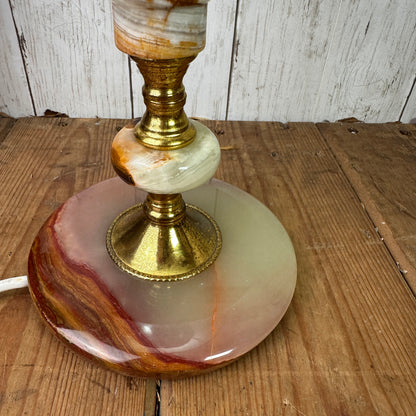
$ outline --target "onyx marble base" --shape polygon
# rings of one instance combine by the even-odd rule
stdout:
[[[97,184],[74,196],[53,213],[40,230],[31,248],[28,267],[30,293],[41,315],[55,334],[75,351],[112,369],[133,376],[167,377],[188,376],[222,366],[236,359],[260,343],[277,325],[286,311],[293,295],[296,281],[296,259],[290,239],[281,224],[267,208],[248,194],[226,183],[215,180],[183,195],[186,202],[200,207],[213,217],[221,229],[223,237],[223,248],[216,262],[201,274],[186,280],[174,282],[156,282],[141,280],[121,271],[111,260],[106,250],[106,232],[115,217],[125,209],[144,200],[146,193],[115,178]]]

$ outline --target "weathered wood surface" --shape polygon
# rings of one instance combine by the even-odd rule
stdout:
[[[359,192],[340,158],[341,153],[349,158],[351,132],[336,124],[330,133],[309,123],[206,122],[216,133],[223,148],[222,161],[216,176],[244,189],[266,204],[279,218],[291,236],[298,258],[298,284],[292,304],[280,325],[262,344],[232,365],[204,376],[175,381],[162,380],[158,404],[155,382],[135,381],[103,370],[68,351],[47,331],[34,309],[25,289],[0,295],[0,370],[0,415],[41,414],[124,414],[155,414],[154,409],[160,406],[161,415],[341,415],[411,415],[416,405],[416,300],[396,264],[395,254],[377,232],[372,218],[362,206]],[[71,195],[90,185],[113,175],[108,156],[111,140],[124,120],[79,120],[60,118],[0,120],[0,132],[4,139],[0,146],[0,210],[1,214],[0,267],[2,278],[25,274],[27,256],[32,239],[47,216]],[[412,136],[397,133],[398,128],[414,133],[414,127],[401,125],[368,126],[354,124],[364,140],[373,140],[372,153],[363,144],[361,153],[368,152],[368,159],[358,154],[357,160],[370,165],[372,170],[357,170],[362,182],[382,168],[375,162],[387,152],[388,139],[398,141],[407,159]],[[414,222],[408,215],[408,232],[415,233]],[[396,177],[408,173],[406,169],[396,169]],[[399,157],[394,149],[392,159]],[[378,127],[377,135],[370,133]]]
[[[416,11],[413,0],[371,0],[363,2],[351,1],[312,0],[303,2],[264,0],[260,3],[249,0],[211,0],[209,6],[207,48],[192,65],[185,79],[188,95],[187,111],[192,116],[239,120],[314,121],[335,120],[351,116],[369,122],[402,121],[406,122],[415,117],[415,91],[408,102],[416,70]],[[40,0],[36,1],[10,0],[1,3],[0,48],[0,71],[4,81],[0,80],[0,110],[15,116],[34,114],[28,91],[30,86],[36,113],[40,116],[48,108],[77,117],[136,117],[142,114],[140,79],[134,67],[130,69],[127,57],[118,52],[113,41],[110,0],[99,0],[91,2],[56,0]],[[13,17],[17,28],[17,35],[14,28]]]
[[[0,180],[1,184],[0,201],[1,222],[0,227],[0,276],[4,278],[27,273],[26,266],[29,248],[39,228],[49,214],[70,196],[88,186],[113,175],[109,157],[111,139],[123,124],[123,120],[75,120],[63,118],[35,119],[19,119],[1,144]],[[102,369],[69,351],[47,330],[33,306],[27,290],[21,289],[12,293],[0,294],[0,415],[7,415],[135,415],[143,413],[145,398],[145,381],[128,378]]]
[[[224,131],[220,144],[232,147],[223,154],[218,176],[246,190],[269,206],[286,227],[294,243],[299,268],[297,289],[292,303],[283,321],[264,343],[233,365],[206,376],[179,381],[161,381],[161,415],[276,415],[280,414],[301,415],[375,415],[412,414],[416,404],[416,366],[414,358],[416,351],[416,302],[386,248],[363,209],[357,196],[317,128],[312,124],[232,123],[217,123],[216,131]]]
[[[403,109],[403,113],[401,118],[400,121],[410,123],[416,124],[416,74],[407,100],[405,105]]]
[[[319,129],[335,155],[382,238],[396,260],[400,269],[416,294],[416,140],[416,126],[412,125],[392,124],[384,125],[382,129],[376,124],[352,123],[323,123],[318,125]]]
[[[0,144],[7,136],[7,135],[13,126],[15,124],[16,120],[11,118],[1,118],[0,116]]]
[[[131,117],[130,83],[127,56],[116,49],[114,45],[111,15],[111,2],[104,0],[91,2],[71,1],[55,1],[41,0],[34,2],[28,2],[24,0],[10,0],[29,80],[37,115],[42,115],[47,108],[74,116],[86,116]]]
[[[17,117],[33,115],[34,111],[32,105],[22,57],[10,7],[8,1],[1,1],[0,4],[0,112]]]
[[[236,53],[232,72],[229,119],[296,121],[334,121],[341,118],[353,116],[364,121],[380,122],[398,120],[415,75],[416,65],[416,33],[413,29],[416,21],[416,13],[413,0],[400,1],[374,0],[364,2],[316,0],[294,4],[290,1],[263,1],[261,6],[249,0],[240,0],[237,35],[238,54]],[[407,37],[398,36],[406,26],[410,29]]]

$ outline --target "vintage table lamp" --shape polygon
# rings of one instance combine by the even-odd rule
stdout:
[[[43,318],[57,336],[77,352],[121,373],[136,376],[169,377],[192,375],[230,363],[257,345],[276,327],[291,301],[296,281],[296,261],[292,245],[282,225],[267,208],[245,192],[218,180],[211,180],[220,160],[220,148],[214,133],[198,122],[188,119],[183,110],[186,97],[182,80],[189,64],[205,46],[207,0],[113,0],[115,44],[136,62],[145,80],[143,95],[147,110],[138,123],[125,126],[114,138],[111,153],[112,164],[119,177],[99,183],[69,199],[44,223],[33,244],[29,259],[29,285],[32,297]]]

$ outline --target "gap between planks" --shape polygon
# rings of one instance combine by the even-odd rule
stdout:
[[[114,175],[108,156],[111,141],[124,120],[34,118],[18,119],[0,119],[1,160],[4,164],[2,174],[2,209],[4,214],[2,226],[3,231],[0,249],[6,253],[2,267],[2,275],[8,277],[22,272],[31,242],[40,226],[57,204],[67,199],[74,193],[101,180]],[[2,348],[0,367],[2,374],[0,381],[0,415],[45,414],[69,414],[73,415],[96,414],[143,414],[144,408],[146,381],[136,380],[105,370],[73,353],[51,335],[40,319],[27,292],[22,290],[2,296],[0,300],[0,309],[9,312],[2,315],[0,337]]]
[[[393,409],[407,411],[414,402],[413,380],[416,373],[411,358],[415,349],[411,336],[413,330],[414,300],[386,248],[375,233],[371,220],[362,209],[354,188],[320,133],[312,123],[294,123],[278,128],[278,123],[250,123],[227,122],[218,124],[223,130],[224,145],[233,145],[235,151],[224,153],[217,176],[249,192],[270,207],[282,221],[292,238],[298,255],[299,279],[295,296],[289,309],[279,326],[263,343],[232,365],[197,378],[162,382],[162,416],[202,414],[278,414],[289,410],[298,414],[392,414]]]
[[[378,229],[377,224],[383,223],[383,217],[365,187],[361,182],[358,174],[354,175],[354,173],[348,166],[348,159],[346,155],[341,153],[339,149],[336,149],[329,143],[325,134],[320,127],[318,122],[315,125],[331,152],[347,182],[364,208],[368,218],[378,233]],[[414,269],[406,259],[406,257],[394,238],[392,232],[388,235],[384,232],[384,238],[380,237],[386,249],[390,254],[392,259],[397,266],[403,278],[406,282],[413,294],[415,296],[416,281],[413,275]],[[149,380],[146,392],[146,410],[154,409],[154,413],[149,413],[153,416],[159,416],[160,406],[163,401],[161,385],[161,380]],[[406,265],[406,268],[411,271],[407,277],[398,264]],[[298,413],[303,414],[298,409],[294,408]],[[146,412],[146,416],[149,414]]]
[[[416,270],[414,265],[408,257],[398,241],[394,232],[391,226],[392,219],[387,216],[379,207],[371,192],[369,185],[364,183],[363,176],[370,176],[371,172],[367,171],[363,172],[357,172],[352,161],[353,155],[343,148],[342,143],[336,140],[336,134],[334,134],[334,128],[339,136],[343,133],[341,129],[345,129],[351,134],[358,135],[361,127],[371,129],[375,126],[376,129],[382,129],[393,128],[393,124],[383,125],[385,124],[375,125],[363,123],[317,123],[316,125],[323,139],[328,146],[339,166],[364,209],[368,217],[393,260],[407,285],[416,298]],[[412,125],[407,127],[401,123],[397,125],[402,135],[406,133],[411,135],[412,131],[416,132]],[[392,134],[392,141],[394,138],[392,132],[388,132]],[[408,179],[403,177],[402,180]]]
[[[157,386],[155,380],[148,380],[146,384],[146,392],[145,407],[146,411],[151,412],[153,408],[153,413],[145,413],[146,415],[157,415]],[[3,119],[0,119],[0,143],[3,138],[7,136],[14,124],[15,120],[9,121],[3,123]],[[342,171],[348,180],[349,183],[356,193],[356,188],[354,184],[350,179],[348,175],[340,162],[331,146],[328,143],[328,146],[339,164]],[[375,224],[371,217],[371,215],[369,212],[369,217],[372,223]],[[8,127],[3,127],[3,124],[10,126]],[[321,134],[326,143],[324,135]],[[386,242],[384,243],[388,249]],[[361,201],[358,193],[357,195]]]

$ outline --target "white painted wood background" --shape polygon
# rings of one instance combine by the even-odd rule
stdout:
[[[214,119],[294,121],[332,121],[352,116],[367,122],[416,121],[416,0],[211,0],[209,4],[207,46],[190,68],[184,82],[188,92],[187,115]],[[112,29],[111,0],[0,0],[0,111],[14,117],[43,114],[46,109],[58,111],[73,117],[136,117],[142,115],[141,89],[142,79],[135,66],[114,46]]]

